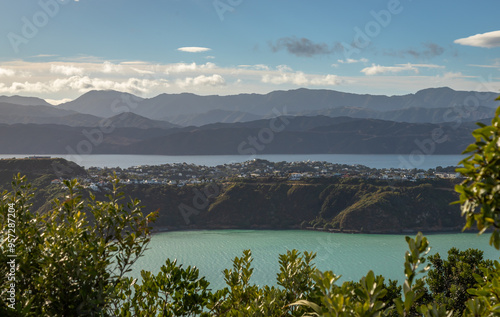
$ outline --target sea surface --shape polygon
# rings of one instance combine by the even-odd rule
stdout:
[[[198,165],[213,166],[234,163],[243,162],[257,158],[268,160],[272,162],[276,162],[285,161],[289,162],[298,161],[324,161],[332,163],[345,164],[351,165],[356,164],[364,165],[373,168],[402,168],[411,169],[416,168],[425,170],[439,166],[445,167],[458,165],[458,162],[466,156],[460,155],[399,155],[395,154],[381,155],[347,154],[275,154],[251,156],[239,155],[216,155],[182,156],[146,155],[72,155],[51,154],[42,156],[60,157],[64,158],[86,168],[93,167],[116,167],[125,168],[142,165],[158,165],[170,163],[185,163]],[[0,155],[0,159],[5,158],[23,158],[29,156],[24,154],[10,154],[8,155]]]
[[[170,232],[155,234],[144,257],[138,261],[132,274],[135,277],[140,277],[139,271],[143,269],[157,273],[167,258],[176,259],[185,266],[197,266],[200,270],[200,275],[206,277],[214,290],[225,286],[222,270],[232,268],[232,258],[242,256],[242,251],[249,248],[252,252],[254,273],[251,281],[258,285],[276,285],[276,275],[279,271],[278,255],[293,249],[301,251],[312,251],[317,253],[316,266],[322,270],[332,270],[335,274],[342,275],[341,281],[358,280],[371,269],[376,274],[382,274],[387,278],[404,281],[403,265],[405,252],[408,248],[403,235],[375,235],[332,233],[296,230],[286,231],[230,230],[205,231]],[[489,235],[485,234],[481,236],[469,233],[460,234],[433,234],[427,235],[432,248],[430,254],[438,252],[446,259],[447,250],[454,246],[460,249],[475,248],[485,251],[485,257],[489,259],[498,259],[500,253],[488,244]]]

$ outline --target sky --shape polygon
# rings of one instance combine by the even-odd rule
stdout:
[[[500,92],[500,26],[498,15],[500,4],[498,0],[471,1],[457,0],[349,0],[134,0],[17,0],[0,3],[0,95],[36,96],[55,104],[74,99],[88,91],[109,89],[132,93],[147,98],[163,93],[193,93],[201,95],[224,95],[244,93],[261,93],[302,88],[339,90],[344,92],[395,95],[414,93],[420,89],[447,86],[456,90]]]

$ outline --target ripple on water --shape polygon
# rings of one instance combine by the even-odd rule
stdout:
[[[154,235],[145,256],[138,261],[132,275],[138,277],[141,269],[158,272],[167,258],[177,259],[179,263],[199,267],[201,275],[205,276],[213,288],[221,288],[225,286],[222,271],[227,268],[232,268],[232,258],[242,256],[243,249],[252,249],[254,273],[251,281],[259,285],[275,285],[276,274],[279,270],[278,255],[292,249],[316,252],[318,257],[314,261],[320,270],[331,270],[335,273],[342,276],[342,280],[358,280],[371,269],[377,274],[381,274],[388,278],[402,280],[404,256],[407,246],[403,235],[384,235],[338,234],[310,231],[269,231],[247,230],[218,230],[214,231],[194,231],[161,233]],[[432,249],[431,253],[438,252],[443,255],[454,245],[462,250],[469,248],[477,248],[485,251],[485,256],[490,259],[498,259],[498,252],[488,245],[488,236],[478,236],[474,234],[434,234],[428,236]]]

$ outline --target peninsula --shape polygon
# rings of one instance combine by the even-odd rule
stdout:
[[[463,225],[458,206],[449,204],[459,198],[452,188],[460,181],[453,167],[440,168],[430,170],[374,169],[359,165],[345,165],[322,162],[273,162],[257,160],[211,167],[185,164],[169,164],[157,166],[137,166],[126,169],[116,168],[84,168],[63,159],[33,158],[0,160],[0,180],[3,188],[7,190],[13,173],[25,174],[38,189],[34,199],[34,210],[45,211],[50,205],[50,200],[60,196],[64,191],[63,179],[77,178],[82,186],[82,195],[87,196],[91,193],[100,199],[112,191],[111,181],[115,174],[119,179],[125,196],[140,199],[146,213],[158,210],[159,216],[154,226],[156,231],[207,229],[312,229],[336,232],[389,233],[459,231]]]

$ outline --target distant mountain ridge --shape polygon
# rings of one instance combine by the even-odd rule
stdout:
[[[482,118],[492,114],[488,109],[495,109],[498,103],[494,100],[499,94],[458,91],[443,87],[420,90],[416,93],[398,96],[367,95],[348,93],[331,90],[312,90],[303,88],[286,91],[276,91],[266,94],[245,94],[222,96],[201,96],[189,93],[175,94],[162,94],[152,98],[144,99],[130,94],[113,91],[91,91],[70,102],[59,105],[58,108],[76,111],[102,117],[109,117],[119,113],[129,111],[151,119],[166,119],[176,124],[201,126],[209,123],[247,121],[259,118],[273,117],[278,115],[295,114],[305,115],[326,114],[333,112],[337,116],[340,111],[349,112],[353,114],[344,113],[340,115],[357,116],[406,122],[445,122],[444,113],[466,106]],[[471,109],[471,100],[478,106]],[[425,120],[426,115],[431,116],[429,120]],[[417,111],[408,109],[422,109]]]
[[[56,106],[50,105],[41,99],[15,96],[11,97],[0,96],[0,103],[4,100],[9,100],[5,103],[37,107],[27,111],[28,108],[14,110],[0,107],[0,122],[13,124],[20,123],[51,124],[60,124],[72,126],[95,126],[97,121],[128,112],[156,121],[165,121],[174,125],[189,126],[200,126],[216,123],[229,123],[246,122],[275,117],[282,115],[305,116],[325,115],[330,117],[347,116],[356,118],[375,119],[414,123],[437,123],[455,121],[476,121],[493,117],[494,111],[498,104],[496,100],[497,93],[457,91],[444,87],[420,90],[416,93],[398,96],[390,96],[348,93],[331,90],[314,90],[302,88],[288,91],[274,91],[267,94],[245,94],[222,96],[201,96],[189,93],[173,94],[162,94],[152,98],[142,98],[132,94],[109,90],[103,91],[91,91],[72,101]],[[170,126],[156,122],[144,126]]]
[[[168,122],[159,120],[154,120],[140,116],[131,112],[124,112],[109,118],[103,118],[89,114],[85,114],[70,110],[61,109],[57,107],[40,105],[41,106],[34,106],[13,104],[0,102],[0,123],[9,124],[52,124],[63,125],[73,127],[98,127],[103,121],[107,124],[111,124],[115,127],[139,128],[143,129],[156,128],[168,129],[177,127],[179,126]]]
[[[29,106],[53,106],[44,100],[40,98],[32,97],[26,97],[20,96],[14,95],[16,96],[0,96],[0,102],[2,103],[6,103],[22,105]]]

